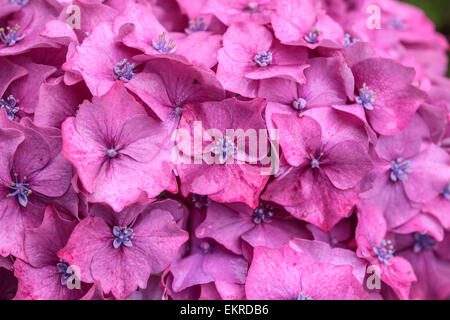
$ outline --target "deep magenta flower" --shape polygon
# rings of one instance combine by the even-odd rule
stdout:
[[[71,266],[65,261],[59,258],[57,252],[65,246],[70,235],[77,222],[63,219],[60,215],[54,208],[47,207],[42,224],[37,228],[27,230],[24,241],[25,260],[17,259],[14,264],[15,275],[19,280],[18,289],[15,299],[20,300],[62,300],[89,299],[93,293],[92,285],[80,282],[77,266]]]
[[[122,212],[118,213],[103,205],[95,205],[90,211],[91,216],[84,219],[76,226],[65,247],[59,251],[58,256],[72,265],[80,267],[80,277],[83,282],[92,283],[98,281],[105,294],[110,292],[118,299],[124,299],[130,296],[138,287],[145,289],[150,275],[160,273],[170,264],[174,261],[181,245],[188,240],[188,234],[178,227],[171,212],[151,204],[146,206],[136,205],[125,208]]]
[[[161,141],[167,134],[159,122],[149,116],[143,107],[126,90],[119,81],[105,96],[99,98],[94,97],[92,102],[84,102],[80,107],[76,117],[69,118],[62,124],[63,142],[63,152],[65,156],[77,169],[79,177],[90,197],[90,202],[105,202],[118,212],[128,205],[141,201],[146,201],[157,196],[165,189],[176,192],[177,188],[171,169],[170,156],[161,151]]]
[[[268,104],[265,113],[266,123],[269,129],[275,128],[271,117],[274,114],[283,114],[300,115],[307,110],[318,107],[329,107],[331,106],[345,104],[347,97],[353,95],[354,80],[350,70],[342,60],[336,57],[324,58],[320,57],[308,59],[305,63],[307,67],[304,71],[306,81],[303,85],[291,80],[280,78],[266,79],[261,81],[259,88],[258,96],[268,98]]]
[[[138,49],[149,55],[170,54],[174,53],[183,56],[192,62],[196,62],[203,64],[209,68],[214,66],[217,62],[217,52],[220,47],[221,36],[202,29],[196,30],[192,29],[193,32],[168,32],[159,22],[152,11],[152,7],[148,4],[139,4],[129,0],[123,13],[114,20],[114,30],[124,44],[129,47]]]
[[[449,246],[449,234],[447,231],[444,238],[437,240],[431,233],[418,231],[407,235],[397,235],[396,242],[403,244],[399,251],[399,255],[408,260],[411,264],[417,276],[417,281],[412,284],[410,295],[410,299],[435,299],[440,300],[447,299],[450,294],[450,255],[448,254]]]
[[[384,135],[391,135],[400,131],[406,127],[419,107],[426,97],[425,93],[414,86],[412,84],[415,73],[414,69],[402,66],[401,64],[389,59],[381,58],[368,58],[352,65],[351,67],[355,80],[355,104],[346,106],[346,110],[353,113],[357,112],[350,109],[360,108],[364,111],[368,121],[374,130],[378,133]]]
[[[384,283],[391,287],[399,299],[408,299],[412,282],[417,281],[417,278],[411,265],[407,260],[396,255],[396,248],[392,238],[388,235],[386,222],[380,210],[375,206],[367,202],[362,201],[358,203],[358,223],[355,236],[358,247],[357,253],[359,257],[367,259],[370,264],[378,267],[379,275]]]
[[[328,15],[324,11],[321,3],[313,0],[278,0],[276,3],[276,9],[272,16],[271,20],[275,35],[281,42],[285,44],[305,46],[313,50],[319,46],[333,48],[341,48],[344,40],[344,33],[341,26],[337,23]]]
[[[379,158],[376,166],[370,175],[372,181],[370,189],[361,194],[361,197],[376,205],[379,210],[384,214],[389,228],[397,227],[410,219],[419,212],[423,205],[427,204],[445,197],[445,192],[450,176],[450,157],[445,151],[433,144],[429,143],[430,138],[428,129],[420,117],[415,116],[407,128],[393,136],[381,136],[375,148]],[[439,207],[437,211],[431,210],[439,216]]]
[[[336,223],[349,214],[359,195],[359,185],[361,181],[373,166],[368,154],[368,138],[360,121],[352,116],[329,108],[315,108],[304,112],[302,118],[295,115],[274,114],[271,119],[279,130],[280,145],[290,168],[270,183],[261,197],[265,200],[275,202],[283,206],[297,218],[310,222],[325,231],[330,231]]]
[[[1,20],[0,31],[0,56],[12,56],[21,54],[29,50],[34,48],[51,47],[56,45],[45,38],[40,36],[40,32],[44,29],[46,22],[57,17],[58,13],[58,9],[49,0],[30,1],[25,5],[19,5],[11,11],[9,5],[4,9],[2,5],[2,11],[6,9],[7,13],[13,13],[10,15],[5,15],[6,18]]]
[[[137,52],[117,42],[111,25],[105,22],[96,25],[89,35],[83,42],[72,49],[73,51],[68,57],[62,68],[74,76],[81,78],[76,81],[84,80],[91,92],[95,96],[103,96],[111,89],[116,81],[121,81],[126,82],[132,80],[135,65],[131,59]]]
[[[258,92],[262,93],[261,97],[265,97],[264,92],[260,91],[260,86],[264,79],[275,78],[285,79],[297,82],[301,84],[305,83],[304,69],[306,68],[307,50],[304,48],[282,45],[278,40],[274,38],[271,32],[268,28],[252,23],[242,23],[233,24],[224,34],[223,43],[223,48],[219,50],[218,62],[217,77],[227,90],[238,93],[244,96],[252,98],[257,96]]]
[[[178,162],[177,170],[181,183],[181,193],[186,196],[190,193],[208,195],[212,200],[220,202],[243,202],[253,208],[258,207],[258,198],[268,179],[268,175],[262,174],[263,168],[260,162],[261,158],[267,157],[268,147],[268,137],[259,133],[259,129],[266,129],[261,113],[266,104],[264,99],[254,99],[250,101],[239,101],[235,97],[218,102],[195,103],[187,105],[180,122],[179,128],[184,130],[177,137],[177,148],[184,153],[182,157]],[[240,130],[244,133],[248,131],[253,132],[256,140],[246,144],[254,144],[251,146],[240,143],[246,138],[236,130]],[[196,123],[201,123],[201,128],[196,129],[203,137],[198,149],[196,146],[196,140],[193,129]],[[262,148],[252,155],[249,149]],[[266,153],[261,146],[266,146]],[[213,134],[208,133],[208,129]]]
[[[139,73],[129,82],[124,85],[141,98],[154,113],[163,121],[167,122],[169,127],[175,129],[184,110],[184,106],[189,103],[209,101],[222,101],[225,97],[225,93],[222,86],[215,76],[214,72],[203,66],[195,63],[191,63],[182,57],[168,56],[156,56],[146,57],[140,56],[145,64],[143,71]]]
[[[46,205],[52,203],[66,207],[71,212],[70,207],[78,205],[70,200],[64,203],[60,203],[71,191],[72,168],[70,164],[61,154],[61,138],[59,129],[50,129],[46,130],[35,127],[27,117],[20,123],[9,120],[5,111],[0,110],[0,132],[2,136],[1,142],[0,197],[0,236],[2,240],[0,247],[0,252],[4,257],[10,253],[19,258],[24,259],[23,239],[27,228],[36,227],[41,223]]]

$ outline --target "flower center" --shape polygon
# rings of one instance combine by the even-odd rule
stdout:
[[[298,98],[292,102],[292,106],[299,114],[307,110],[307,102],[306,100],[302,98]]]
[[[441,194],[448,200],[450,200],[450,181],[445,188],[441,191]]]
[[[123,82],[127,82],[132,79],[132,78],[135,74],[133,71],[135,65],[134,63],[130,63],[126,60],[128,59],[123,59],[122,61],[118,62],[116,66],[114,68],[115,79],[118,80],[122,80]]]
[[[255,55],[254,60],[259,67],[267,67],[272,61],[272,53],[270,52],[262,51]]]
[[[254,210],[252,215],[252,219],[255,224],[258,224],[266,222],[266,223],[271,222],[271,219],[274,215],[273,208],[263,204],[260,204],[258,208]]]
[[[397,30],[404,30],[406,26],[405,25],[401,20],[400,18],[396,17],[395,17],[391,19],[390,18],[389,23],[390,27]]]
[[[132,247],[132,241],[131,241],[134,237],[135,235],[133,231],[133,229],[126,227],[122,227],[114,226],[113,228],[113,232],[114,238],[113,245],[116,249],[123,245],[127,247]]]
[[[387,240],[387,241],[383,239],[379,247],[374,246],[373,250],[374,252],[378,257],[378,259],[382,262],[387,265],[390,265],[390,262],[388,260],[394,257],[394,254],[395,250],[392,244],[391,240]]]
[[[17,196],[19,203],[22,207],[26,207],[28,202],[28,197],[32,192],[29,188],[29,184],[26,182],[27,178],[25,175],[23,178],[23,182],[19,182],[18,175],[17,173],[14,174],[15,178],[15,182],[11,182],[11,184],[6,184],[6,185],[9,189],[13,190],[13,192],[6,195],[7,198]]]
[[[202,241],[199,245],[199,247],[205,255],[206,254],[208,253],[211,252],[212,248],[209,242],[205,241]]]
[[[183,107],[179,106],[175,106],[173,110],[173,114],[175,118],[177,118],[181,117],[182,114],[185,109]]]
[[[0,40],[7,46],[12,46],[24,38],[24,34],[20,36],[17,34],[20,27],[17,23],[14,28],[9,27],[9,26],[5,28],[0,28]]]
[[[408,161],[403,161],[402,157],[395,160],[396,161],[391,161],[391,168],[390,179],[395,182],[399,180],[402,181],[407,180],[409,172],[410,173],[411,172],[409,168],[410,166],[410,162]]]
[[[176,45],[177,44],[173,43],[173,38],[169,38],[168,42],[166,39],[166,32],[162,32],[158,37],[158,41],[152,40],[153,48],[161,53],[173,53],[176,49]]]
[[[58,264],[56,265],[59,273],[61,274],[61,285],[66,286],[71,279],[75,276],[76,276],[73,270],[69,266],[69,265],[65,260],[61,259],[60,259]]]
[[[325,153],[321,152],[318,158],[315,158],[311,159],[311,168],[319,168],[320,166],[320,161],[324,154]]]
[[[15,114],[19,111],[19,107],[17,106],[18,102],[18,100],[14,98],[14,96],[13,95],[9,95],[9,96],[6,100],[6,102],[4,99],[0,99],[0,109],[5,109],[10,120],[14,120],[15,116]]]
[[[223,138],[216,141],[216,145],[213,147],[211,151],[217,156],[219,156],[219,163],[222,164],[226,163],[227,160],[234,155],[236,147],[235,146],[234,142],[227,136],[223,137]]]
[[[254,1],[252,1],[248,3],[248,4],[244,9],[244,11],[252,14],[259,13],[260,11],[258,2]]]
[[[192,202],[194,203],[195,207],[200,209],[208,206],[210,203],[211,202],[207,195],[192,194]]]
[[[360,39],[354,38],[352,39],[351,35],[347,33],[346,33],[343,41],[345,49],[360,41]]]
[[[318,39],[321,33],[316,27],[313,27],[309,33],[310,34],[305,35],[304,38],[305,41],[311,44],[315,44],[319,42],[319,39]]]
[[[301,291],[296,300],[312,300],[311,296],[310,296],[306,294],[302,291]]]
[[[23,7],[27,4],[28,4],[29,0],[8,0],[9,3],[19,5]]]
[[[375,101],[376,93],[368,88],[364,82],[363,87],[359,91],[359,95],[360,96],[356,97],[356,101],[360,104],[362,104],[366,110],[373,110],[373,105],[371,104]]]
[[[420,252],[423,249],[431,250],[434,249],[437,243],[435,239],[428,235],[423,233],[416,232],[414,235],[416,242],[414,246],[413,251],[416,253]]]
[[[106,156],[110,159],[116,158],[118,154],[118,152],[116,148],[113,147],[108,149],[105,152]]]
[[[188,28],[185,28],[185,30],[186,34],[190,34],[196,32],[202,31],[206,31],[208,28],[207,24],[204,22],[204,18],[202,17],[199,18],[195,18],[194,20],[191,20],[190,19]]]

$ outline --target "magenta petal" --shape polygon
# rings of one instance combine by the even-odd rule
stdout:
[[[28,263],[32,266],[38,268],[51,265],[56,268],[55,262],[58,262],[57,252],[64,247],[72,231],[76,224],[76,222],[62,219],[59,214],[54,208],[48,207],[45,212],[45,215],[42,224],[37,228],[28,231],[25,236],[24,247]]]
[[[27,70],[21,66],[17,65],[6,58],[0,56],[0,94],[4,99],[3,95],[6,90],[12,82],[26,75],[27,74]]]
[[[292,249],[285,245],[281,250],[259,247],[255,248],[253,260],[250,267],[245,287],[247,299],[252,300],[258,300],[262,299],[273,300],[292,300],[297,298],[301,290],[301,286],[302,270],[304,266],[311,262],[307,256]]]
[[[381,58],[371,58],[355,64],[352,68],[355,78],[355,85],[358,90],[363,88],[364,82],[368,88],[376,93],[375,102],[373,102],[374,110],[370,110],[366,111],[367,116],[373,128],[379,133],[386,135],[391,135],[398,132],[406,127],[414,114],[425,98],[425,93],[411,85],[414,75],[414,69],[404,67],[392,60]]]
[[[297,41],[301,39],[314,25],[316,17],[316,12],[313,1],[309,0],[304,1],[286,0],[277,1],[276,11],[272,16],[272,24],[277,38],[286,43]]]
[[[169,211],[162,210],[157,208],[152,210],[152,204],[147,209],[142,212],[134,228],[136,236],[133,241],[133,246],[145,252],[152,262],[152,273],[158,273],[162,271],[175,261],[176,256],[182,244],[188,240],[188,235],[186,231],[182,230],[177,226],[173,217]]]
[[[410,263],[405,259],[401,257],[394,257],[388,261],[392,264],[388,266],[384,265],[381,266],[381,276],[382,280],[388,284],[394,291],[400,299],[405,300],[409,298],[410,289],[413,282],[417,281],[417,278],[413,269]]]
[[[408,176],[408,180],[403,183],[408,198],[415,202],[424,203],[428,202],[435,198],[445,187],[450,179],[450,157],[447,152],[433,144],[428,149],[415,157],[410,159],[411,163],[411,172]]]
[[[18,300],[74,300],[81,299],[88,291],[90,286],[82,282],[80,289],[74,289],[72,290],[61,284],[61,275],[58,271],[56,265],[49,265],[39,268],[35,268],[26,263],[21,260],[16,260],[15,265],[15,276],[19,279],[18,290],[15,299]]]
[[[91,272],[91,266],[93,258],[98,254],[98,252],[112,245],[113,238],[111,230],[100,217],[89,217],[84,219],[76,226],[65,247],[58,252],[58,256],[66,261],[71,265],[77,265],[80,269],[80,277],[83,282],[93,283],[95,279]],[[101,269],[105,266],[101,266]]]
[[[43,83],[39,91],[39,96],[34,117],[34,121],[37,125],[42,126],[60,127],[66,118],[76,115],[77,108],[83,101],[84,99],[89,97],[89,90],[82,83],[71,86],[64,85],[62,76],[53,83]]]
[[[276,126],[280,131],[279,135],[280,139],[280,144],[284,154],[291,166],[298,166],[309,160],[311,156],[315,156],[314,153],[320,148],[321,144],[322,132],[319,123],[310,117],[304,117],[300,118],[293,115],[288,115],[274,114],[272,118]]]
[[[200,238],[206,238],[204,237],[212,238],[220,243],[230,250],[237,254],[242,254],[241,243],[241,236],[254,227],[254,225],[251,220],[250,210],[247,207],[247,212],[236,211],[228,207],[215,202],[208,204],[206,219],[196,228],[196,236]]]
[[[124,299],[131,295],[138,287],[145,288],[151,271],[151,263],[144,251],[138,248],[132,247],[127,248],[123,251],[120,249],[116,249],[112,246],[107,246],[97,252],[92,258],[90,269],[93,278],[99,281],[105,293],[111,292],[118,299]],[[140,266],[134,269],[133,266]]]
[[[333,146],[329,149],[326,150],[327,158],[328,159],[323,169],[330,180],[335,187],[344,190],[356,186],[362,179],[373,167],[371,160],[365,150],[355,142],[351,141],[344,141]]]

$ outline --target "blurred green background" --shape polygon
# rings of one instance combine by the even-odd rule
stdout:
[[[438,31],[446,35],[450,42],[450,0],[400,0],[402,1],[410,3],[418,7],[422,8],[430,19],[433,20],[436,25]],[[447,75],[450,76],[450,67]],[[450,58],[450,52],[449,55]]]
[[[419,7],[423,9],[429,18],[434,21],[439,31],[446,34],[448,37],[450,34],[450,0],[402,0],[403,2],[407,2]]]

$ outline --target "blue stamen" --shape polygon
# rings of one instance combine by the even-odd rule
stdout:
[[[393,28],[397,30],[404,30],[406,26],[405,25],[398,17],[395,17],[389,20],[389,25]]]
[[[319,39],[318,39],[321,33],[320,30],[319,32],[315,26],[310,32],[310,33],[304,36],[304,40],[309,43],[311,44],[315,44],[319,42]]]
[[[299,114],[307,110],[307,102],[306,100],[302,98],[298,98],[292,102],[292,106]]]
[[[124,59],[118,63],[117,64],[114,68],[114,71],[116,80],[122,80],[123,82],[127,82],[132,79],[132,78],[135,74],[133,71],[135,65],[134,63],[130,64],[127,60],[128,59]]]
[[[413,251],[416,253],[420,252],[423,249],[431,250],[435,248],[437,243],[435,239],[428,235],[423,233],[416,232],[414,235],[416,242],[414,246]]]
[[[311,159],[311,168],[319,168],[320,166],[320,160],[324,154],[325,153],[321,152],[318,158],[315,158]]]
[[[176,49],[176,45],[177,44],[173,43],[173,38],[169,38],[168,42],[166,39],[166,32],[162,32],[158,37],[158,41],[152,40],[153,45],[154,49],[162,53],[173,53]]]
[[[394,254],[395,250],[392,244],[391,240],[387,240],[387,241],[383,239],[380,246],[378,247],[373,247],[374,254],[375,253],[378,257],[378,259],[382,262],[387,265],[390,265],[390,262],[388,260],[394,257]]]
[[[296,300],[312,300],[311,296],[310,296],[306,294],[302,291],[301,291]]]
[[[4,28],[0,28],[0,40],[7,46],[12,46],[24,38],[24,35],[18,36],[18,31],[20,28],[20,26],[16,24],[14,28],[9,27],[6,27],[6,33]]]
[[[22,207],[26,207],[28,202],[28,197],[32,192],[29,188],[29,184],[26,182],[27,178],[25,175],[23,178],[23,182],[19,182],[18,177],[18,173],[14,174],[15,178],[15,182],[11,182],[10,184],[6,184],[6,186],[10,189],[15,191],[6,195],[7,198],[17,196],[19,203]]]
[[[269,65],[272,61],[272,53],[270,52],[262,51],[255,55],[254,60],[258,66],[263,67],[265,67]]]
[[[181,106],[175,106],[173,110],[173,114],[174,118],[178,119],[182,114],[185,109]]]
[[[274,215],[273,208],[268,206],[264,204],[260,204],[258,208],[253,211],[252,217],[252,221],[256,224],[264,223],[268,223],[272,221],[271,219]]]
[[[9,3],[18,5],[24,7],[27,3],[28,5],[29,0],[8,0]]]
[[[207,24],[204,22],[204,18],[202,17],[198,18],[193,19],[195,20],[190,20],[189,23],[189,27],[185,29],[186,34],[190,34],[196,32],[202,31],[206,31],[208,28]]]
[[[19,111],[19,107],[17,106],[18,102],[18,101],[13,95],[9,95],[5,102],[5,100],[4,99],[0,99],[0,109],[5,109],[10,120],[14,120],[15,116],[15,114]]]
[[[226,163],[227,159],[233,156],[235,152],[236,148],[236,147],[233,141],[227,136],[224,137],[216,141],[216,146],[213,147],[211,151],[216,155],[219,155],[219,163],[222,164]]]
[[[132,241],[130,241],[134,238],[135,234],[133,233],[133,229],[126,227],[122,227],[114,226],[113,228],[113,232],[114,238],[113,245],[116,249],[123,245],[127,247],[132,247]]]
[[[57,265],[58,272],[61,274],[61,285],[66,286],[71,279],[76,276],[73,270],[67,270],[69,269],[69,265],[65,260],[61,259],[58,261],[60,261]]]
[[[360,39],[354,38],[352,39],[350,34],[346,33],[345,36],[343,43],[344,43],[344,47],[347,48],[351,46],[360,41]]]
[[[399,158],[394,161],[391,161],[391,166],[390,179],[395,182],[399,180],[402,181],[407,180],[409,172],[410,173],[411,172],[409,168],[410,166],[410,162],[408,161],[403,161],[403,158]]]
[[[362,104],[366,110],[373,110],[373,105],[371,104],[375,101],[376,93],[368,88],[364,82],[363,87],[363,88],[359,89],[360,94],[356,98],[357,103]]]
[[[450,181],[449,181],[445,188],[441,191],[441,194],[448,200],[450,200]]]

